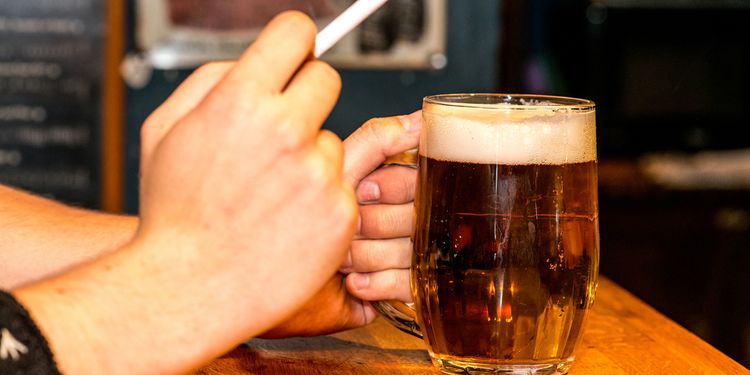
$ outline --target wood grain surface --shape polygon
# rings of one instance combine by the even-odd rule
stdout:
[[[748,370],[650,307],[611,281],[601,277],[596,301],[585,328],[583,339],[576,351],[577,358],[570,372],[571,375],[612,374],[750,374]],[[236,349],[197,372],[201,375],[234,374],[436,374],[422,341],[400,332],[380,318],[370,326],[325,337],[276,340],[252,340],[246,345]]]

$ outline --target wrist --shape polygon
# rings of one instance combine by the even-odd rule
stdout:
[[[271,327],[270,315],[262,310],[267,307],[243,295],[244,290],[238,286],[236,266],[228,265],[226,256],[210,256],[211,249],[201,249],[192,238],[175,234],[169,235],[161,231],[159,236],[149,236],[139,233],[130,244],[114,253],[54,278],[35,283],[14,291],[17,299],[25,306],[48,340],[60,368],[65,373],[120,373],[127,374],[184,372],[224,353],[243,341]]]
[[[11,295],[0,290],[0,374],[60,374],[46,340],[24,307]]]
[[[202,313],[211,314],[210,310],[186,303],[183,291],[164,281],[172,278],[164,273],[174,272],[182,266],[175,263],[172,271],[162,266],[156,255],[147,252],[135,242],[117,252],[54,278],[35,283],[14,291],[17,299],[25,306],[47,339],[63,373],[83,373],[134,374],[183,372],[221,353],[211,340],[200,340]]]

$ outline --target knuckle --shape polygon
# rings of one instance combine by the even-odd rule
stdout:
[[[375,143],[380,144],[384,144],[387,140],[385,125],[388,122],[383,118],[375,118],[367,121],[363,126],[363,130],[367,138],[372,139]]]
[[[294,10],[289,10],[281,13],[272,20],[272,24],[281,23],[289,26],[295,34],[305,37],[314,36],[317,32],[317,27],[312,19],[306,14],[300,11]]]
[[[324,138],[333,145],[340,145],[341,143],[341,139],[332,131],[327,129],[323,129],[318,132],[318,136]]]
[[[338,223],[347,224],[345,225],[341,225],[342,230],[348,232],[353,231],[355,225],[359,215],[358,208],[354,196],[354,194],[342,188],[340,196],[342,196],[338,199],[338,203],[334,207],[334,214]]]
[[[259,43],[255,43],[248,49],[243,54],[242,58],[249,61],[253,61],[265,66],[273,63],[274,59],[273,55],[274,51]],[[246,82],[255,84],[259,81],[256,79],[251,79]]]
[[[314,152],[306,152],[301,158],[301,167],[297,173],[304,182],[307,190],[313,192],[317,195],[327,197],[326,201],[333,201],[334,204],[341,199],[337,194],[335,182],[336,181],[332,166],[324,156]],[[334,210],[339,207],[333,206]]]
[[[328,233],[327,234],[347,242],[351,242],[354,229],[356,215],[349,204],[350,203],[340,199],[325,205],[325,221]],[[361,248],[356,250],[352,248],[352,264],[349,268],[356,269],[362,269]]]
[[[326,63],[318,60],[314,60],[305,63],[297,76],[298,82],[294,87],[292,92],[295,97],[300,97],[307,102],[316,103],[321,106],[325,106],[333,104],[337,100],[342,88],[342,81],[340,75],[336,70]]]
[[[320,60],[315,60],[308,63],[320,74],[324,77],[324,82],[334,88],[341,88],[342,80],[340,74],[332,66],[325,62]]]
[[[140,129],[140,136],[142,140],[151,134],[153,126],[156,121],[153,114],[149,115],[143,123]]]
[[[140,129],[140,136],[142,141],[146,141],[151,139],[153,135],[160,133],[160,128],[163,126],[159,116],[155,113],[150,115],[149,115],[143,123]]]
[[[410,283],[410,275],[408,271],[402,270],[395,271],[396,276],[394,277],[395,281],[394,291],[395,289],[397,294],[396,298],[401,299],[405,301],[409,301],[412,299],[410,289],[409,287]]]
[[[401,283],[400,276],[398,272],[387,272],[386,282],[388,290],[393,291],[397,290],[398,287]]]
[[[359,208],[360,209],[361,223],[360,234],[363,238],[367,238],[372,236],[375,231],[373,229],[374,225],[372,217],[375,215],[372,212],[374,206],[370,206],[366,205]]]
[[[209,62],[198,67],[193,74],[194,76],[205,77],[212,77],[221,74],[225,73],[232,64],[233,63],[227,62]]]
[[[361,249],[360,258],[360,265],[363,269],[367,269],[367,270],[371,269],[373,265],[377,264],[377,261],[379,257],[375,250],[374,252],[371,245],[370,247]]]
[[[224,125],[240,125],[245,126],[249,123],[272,120],[274,115],[273,110],[274,107],[266,95],[259,94],[258,83],[251,80],[243,83],[222,84],[207,95],[205,99],[197,107],[194,112],[203,114],[208,119],[221,119]]]
[[[351,254],[352,258],[352,263],[351,267],[354,269],[358,269],[360,265],[360,254],[365,250],[363,241],[352,241],[350,249]]]
[[[384,210],[381,214],[376,216],[376,220],[374,222],[374,228],[375,232],[379,235],[390,232],[392,227],[393,229],[397,220],[394,214],[391,210]]]
[[[302,149],[306,142],[306,138],[301,131],[297,130],[295,124],[291,124],[289,119],[283,119],[276,122],[275,126],[271,130],[273,134],[272,136],[276,141],[280,148],[280,151],[284,154],[294,153]],[[312,168],[319,169],[320,160],[309,160],[309,167]]]
[[[416,186],[417,173],[415,169],[411,168],[402,168],[402,173],[405,174],[404,178],[400,179],[401,183],[401,187],[400,188],[403,195],[403,201],[413,201],[413,196],[415,192]]]
[[[292,114],[284,113],[284,106],[273,105],[275,103],[269,103],[255,116],[254,121],[258,121],[261,129],[263,129],[263,139],[268,139],[273,140],[273,145],[277,147],[281,154],[295,154],[308,147],[311,141],[309,135],[305,132],[300,119]],[[315,160],[313,153],[308,153],[299,156],[304,158],[305,167],[317,167],[321,160]]]
[[[324,150],[320,150],[327,154],[329,159],[334,160],[342,160],[344,155],[344,147],[343,143],[339,137],[334,133],[329,130],[321,130],[318,135],[319,139],[318,141],[318,145],[320,148],[324,148]],[[331,165],[335,168],[338,168],[338,165]]]
[[[378,125],[378,123],[382,120],[379,118],[372,118],[368,120],[361,126],[362,130],[367,132],[370,133],[374,132]]]

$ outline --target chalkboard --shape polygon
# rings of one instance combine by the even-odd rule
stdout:
[[[38,0],[4,1],[0,2],[0,183],[17,187],[86,207],[99,207],[101,196],[101,157],[102,109],[106,0]]]

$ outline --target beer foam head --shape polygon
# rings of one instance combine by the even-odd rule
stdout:
[[[534,102],[527,105],[492,104],[448,105],[425,103],[423,114],[425,123],[420,142],[420,155],[440,160],[475,163],[520,165],[525,164],[543,164],[554,165],[585,162],[596,160],[596,142],[595,119],[593,104],[588,108],[574,108],[570,106],[547,103]]]

